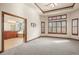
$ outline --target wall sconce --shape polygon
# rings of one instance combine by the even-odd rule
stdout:
[[[36,27],[36,23],[31,23],[31,27]]]

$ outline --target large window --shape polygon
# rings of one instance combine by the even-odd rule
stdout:
[[[78,19],[72,19],[72,35],[78,35]]]
[[[41,33],[45,33],[45,22],[41,22]]]
[[[64,15],[54,16],[48,17],[48,33],[52,33],[55,34],[53,33],[62,34],[66,34],[67,32],[67,20],[66,22],[67,15],[66,14]]]
[[[53,21],[48,23],[48,29],[49,31],[47,32],[51,33],[55,33],[62,34],[66,34],[67,33],[67,29],[66,31],[67,27],[66,20],[61,20],[63,21]]]

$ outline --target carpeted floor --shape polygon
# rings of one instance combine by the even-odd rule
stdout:
[[[79,41],[75,40],[62,39],[56,38],[40,37],[42,38],[39,38],[35,40],[28,42],[16,47],[8,50],[0,54],[3,55],[75,55],[79,54]]]

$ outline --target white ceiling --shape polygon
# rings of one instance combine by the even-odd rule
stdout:
[[[47,11],[57,9],[61,8],[68,7],[73,5],[73,3],[56,3],[56,5],[54,7],[47,4],[51,4],[49,3],[36,3],[41,9],[43,11]],[[53,4],[53,3],[52,2],[52,4]]]
[[[60,10],[56,10],[44,13],[34,4],[36,3],[30,3],[26,4],[28,3],[24,4],[27,5],[31,7],[31,8],[36,10],[40,15],[45,16],[56,15],[60,14],[58,15],[63,14],[64,14],[75,11],[75,10],[79,10],[79,3],[75,3],[74,7],[72,8],[66,8],[65,10],[65,8],[61,10],[60,8]],[[62,7],[64,7],[72,5],[74,3],[57,3],[60,4]],[[48,3],[37,3],[35,4],[40,4],[44,5]],[[59,5],[58,6],[53,8],[54,9],[55,8],[59,8]],[[65,6],[63,6],[63,5],[64,5]],[[41,8],[42,8],[42,7],[41,6]],[[46,6],[46,8],[47,8],[47,7]],[[48,8],[49,8],[49,7],[48,6]],[[51,7],[51,9],[52,9],[52,8]]]

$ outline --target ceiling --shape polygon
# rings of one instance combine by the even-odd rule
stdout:
[[[55,3],[57,4],[53,3],[35,3],[36,6],[44,13],[51,12],[52,11],[64,9],[68,8],[72,8],[75,4],[76,3]],[[52,5],[50,6],[49,4],[55,4],[54,8]]]

